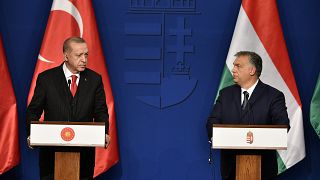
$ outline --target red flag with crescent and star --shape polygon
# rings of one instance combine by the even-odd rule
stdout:
[[[0,37],[0,72],[1,76],[0,83],[0,151],[0,175],[6,172],[15,166],[19,164],[20,160],[19,144],[18,129],[18,119],[16,98],[14,92],[10,75],[6,60],[4,49],[1,36]]]
[[[96,148],[96,153],[94,177],[106,171],[119,161],[118,145],[116,127],[116,121],[114,105],[114,100],[104,57],[92,4],[92,0],[54,0],[53,2],[46,29],[38,59],[35,69],[28,97],[28,104],[30,103],[35,87],[38,74],[46,70],[60,65],[63,61],[62,47],[64,40],[72,36],[79,36],[85,39],[87,43],[89,51],[88,63],[88,67],[101,75],[103,80],[106,97],[106,102],[108,107],[109,119],[109,134],[111,138],[111,143],[107,149],[101,148]]]

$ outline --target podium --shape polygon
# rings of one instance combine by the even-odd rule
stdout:
[[[32,121],[30,129],[30,146],[49,146],[72,147],[105,147],[105,122],[48,122]],[[80,180],[80,152],[55,152],[54,179],[57,180]]]
[[[214,149],[231,149],[266,150],[287,150],[287,125],[234,125],[218,124],[214,124],[212,131],[213,132],[212,147]],[[254,180],[261,179],[261,155],[236,155],[236,180]]]

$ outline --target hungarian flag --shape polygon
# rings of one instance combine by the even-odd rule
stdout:
[[[318,76],[318,79],[314,92],[311,102],[310,109],[310,120],[311,124],[319,137],[320,139],[320,73]]]
[[[91,0],[54,0],[52,6],[38,59],[35,69],[32,82],[29,93],[28,103],[30,103],[35,87],[38,74],[46,70],[60,65],[63,61],[62,47],[64,40],[72,36],[79,36],[85,39],[87,43],[89,51],[89,56],[88,67],[99,73],[103,79],[109,116],[109,134],[111,138],[111,143],[107,149],[100,148],[96,148],[95,170],[94,175],[95,177],[109,169],[112,166],[118,162],[119,158],[116,125],[116,121],[112,91],[101,44],[93,8]]]
[[[301,101],[297,89],[288,54],[282,30],[276,2],[276,0],[242,0],[242,2],[233,36],[226,61],[226,65],[224,69],[219,89],[233,84],[233,80],[231,72],[235,58],[234,55],[239,51],[253,51],[259,54],[263,60],[263,70],[260,79],[264,82],[278,89],[283,92],[285,96],[288,114],[290,121],[290,129],[288,133],[288,146],[287,150],[278,151],[278,172],[280,173],[291,167],[301,160],[305,157],[305,149]]]
[[[16,99],[10,76],[9,70],[7,65],[1,36],[0,37],[0,72],[1,76],[0,81],[0,175],[9,170],[20,162],[19,144],[18,129],[18,123],[17,108]]]

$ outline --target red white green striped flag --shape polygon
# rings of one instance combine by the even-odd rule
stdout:
[[[319,137],[320,139],[320,73],[318,76],[318,79],[314,92],[311,102],[310,109],[310,120],[311,124]]]
[[[302,160],[305,156],[305,149],[301,101],[298,93],[287,50],[283,34],[275,0],[242,0],[242,2],[232,40],[229,50],[219,89],[227,86],[233,84],[233,80],[231,72],[233,67],[234,55],[239,51],[253,51],[259,54],[263,60],[263,70],[260,79],[264,82],[278,89],[284,93],[286,100],[287,109],[290,121],[291,130],[288,133],[288,149],[284,150],[278,151],[278,172],[280,173],[284,171]]]

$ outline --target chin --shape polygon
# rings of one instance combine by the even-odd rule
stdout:
[[[238,82],[238,80],[234,78],[233,77],[233,82],[236,83]]]
[[[87,68],[79,68],[78,71],[81,72],[85,70]]]

